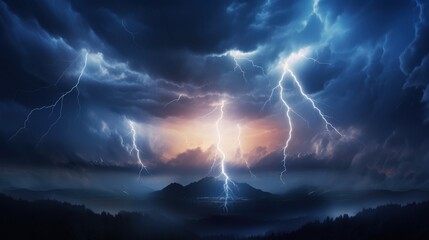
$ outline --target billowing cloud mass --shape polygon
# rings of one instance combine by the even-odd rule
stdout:
[[[286,77],[283,94],[295,112],[290,114],[294,125],[293,137],[288,148],[286,163],[288,173],[302,173],[327,172],[335,182],[347,174],[355,183],[394,188],[425,188],[429,186],[429,2],[422,0],[409,1],[399,0],[386,2],[374,0],[256,1],[233,0],[209,1],[47,1],[24,1],[2,0],[0,4],[1,55],[0,88],[0,163],[3,168],[43,169],[60,168],[69,171],[123,171],[138,174],[140,166],[133,148],[130,120],[136,125],[136,143],[142,160],[151,174],[161,176],[208,175],[216,157],[216,134],[214,124],[219,114],[218,103],[226,100],[225,115],[221,125],[223,141],[230,173],[248,175],[247,163],[256,175],[278,175],[283,169],[283,147],[290,129],[277,91],[272,92],[281,76],[284,62],[294,56],[291,67],[307,93],[341,135],[330,129],[326,132],[323,120],[302,95],[290,76]],[[50,108],[40,108],[56,104]]]

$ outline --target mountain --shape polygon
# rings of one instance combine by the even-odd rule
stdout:
[[[224,191],[224,182],[213,177],[206,177],[198,181],[191,183],[185,186],[177,183],[172,183],[167,186],[161,190],[153,193],[157,197],[166,198],[183,199],[198,199],[202,200],[207,199],[214,199],[218,198],[223,197]],[[234,200],[250,200],[269,198],[274,196],[273,194],[254,188],[248,184],[242,183],[233,182],[230,183],[231,193],[231,198]]]

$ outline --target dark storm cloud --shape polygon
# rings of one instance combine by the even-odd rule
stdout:
[[[266,30],[252,27],[256,20],[255,18],[263,3],[259,1],[243,2],[220,1],[214,2],[188,1],[179,1],[168,4],[162,1],[152,2],[141,1],[137,2],[95,1],[91,2],[83,1],[74,1],[72,7],[84,17],[96,35],[109,45],[111,52],[124,61],[130,61],[132,66],[138,69],[147,71],[157,77],[167,78],[179,82],[188,81],[197,70],[193,67],[200,64],[202,55],[216,53],[221,53],[227,50],[240,47],[245,50],[252,50],[262,41],[268,37]]]
[[[13,1],[6,1],[13,13],[27,21],[33,21],[53,37],[60,37],[75,49],[84,48],[102,52],[121,61],[129,62],[132,68],[149,73],[156,78],[160,77],[177,82],[211,83],[217,78],[224,74],[226,68],[220,65],[224,64],[230,66],[232,59],[219,58],[228,62],[212,66],[206,56],[214,54],[220,54],[232,49],[238,49],[242,51],[251,51],[264,44],[272,37],[272,33],[283,29],[296,21],[295,17],[302,18],[302,12],[309,13],[308,5],[290,1],[273,1],[268,4],[261,1],[216,1],[211,2],[191,1],[179,1],[172,4],[168,4],[162,1],[153,2],[149,1],[129,2],[105,1],[75,1],[71,3],[63,2],[54,3],[41,1],[36,2],[30,1],[29,6]],[[57,21],[59,15],[68,16]]]
[[[1,116],[0,139],[1,161],[8,164],[48,165],[77,164],[104,167],[128,167],[137,165],[131,153],[128,120],[146,124],[157,123],[171,116],[189,118],[207,113],[212,109],[210,104],[223,98],[234,103],[228,109],[231,119],[251,120],[279,113],[276,95],[262,112],[262,106],[280,75],[277,71],[279,61],[302,48],[309,47],[310,57],[319,60],[321,64],[310,59],[301,61],[294,69],[302,82],[305,91],[315,98],[318,105],[343,132],[359,131],[358,136],[352,140],[327,138],[311,130],[297,129],[303,139],[293,141],[294,146],[309,146],[309,152],[299,156],[291,154],[287,162],[288,169],[297,171],[324,169],[356,172],[381,182],[390,179],[395,183],[402,181],[427,183],[429,154],[427,104],[429,100],[429,47],[428,3],[421,1],[321,1],[315,7],[312,2],[288,1],[121,1],[0,1],[0,31],[1,67],[0,110]],[[154,171],[184,173],[205,171],[210,162],[204,162],[210,150],[190,149],[165,162],[146,136],[139,136],[138,142],[145,158]],[[76,105],[76,92],[65,99],[62,120],[38,146],[37,142],[55,119],[55,114],[49,116],[49,110],[32,115],[28,129],[11,142],[7,140],[22,124],[31,108],[51,103],[76,82],[78,73],[83,64],[84,48],[90,53],[90,60],[79,88],[81,108]],[[278,171],[282,155],[280,151],[268,152],[263,146],[253,150],[256,171]],[[238,60],[246,72],[244,79],[228,51],[252,52],[251,59],[264,68],[263,72],[244,59]],[[312,123],[320,119],[308,110],[298,109],[299,113],[309,117]],[[300,106],[306,106],[291,87],[290,98]],[[165,104],[179,96],[183,97],[171,107]],[[64,75],[57,86],[46,87],[55,82],[64,70]]]
[[[356,126],[364,133],[353,146],[337,146],[337,152],[332,156],[318,156],[310,155],[304,158],[295,160],[294,156],[290,156],[287,164],[289,171],[314,168],[325,169],[339,169],[343,171],[358,171],[362,175],[370,175],[378,182],[390,179],[393,186],[401,179],[415,185],[424,185],[428,181],[416,176],[425,176],[426,168],[417,169],[415,164],[419,165],[428,161],[428,144],[425,137],[429,131],[428,125],[423,123],[425,116],[425,104],[421,102],[423,95],[421,90],[426,88],[424,66],[425,49],[416,47],[424,36],[425,27],[421,19],[426,19],[425,4],[401,1],[388,6],[378,1],[369,1],[365,3],[349,1],[345,2],[320,1],[318,11],[324,20],[329,22],[333,27],[324,34],[340,32],[338,37],[322,39],[319,48],[312,57],[329,64],[316,64],[311,60],[297,67],[297,73],[307,93],[317,93],[318,99],[328,104],[329,108],[321,107],[330,116],[335,116],[334,120],[337,126]],[[261,169],[271,170],[281,164],[282,155],[280,152],[267,155],[254,167]],[[414,74],[403,73],[400,66],[411,48],[415,53],[411,61],[417,62]],[[384,144],[393,135],[402,140],[400,146],[391,146]],[[403,89],[403,86],[420,86],[415,89]],[[371,144],[363,144],[359,142],[371,142]],[[415,14],[420,12],[422,8],[421,15]]]
[[[398,179],[409,180],[411,184],[419,184],[427,182],[416,176],[423,176],[427,169],[415,168],[415,164],[419,165],[428,161],[427,141],[425,136],[429,131],[428,125],[423,123],[425,116],[425,105],[421,102],[422,94],[422,88],[412,89],[402,89],[407,86],[412,75],[404,74],[401,70],[401,61],[414,43],[421,37],[421,22],[419,16],[415,14],[421,6],[415,2],[406,2],[402,1],[388,6],[378,1],[374,1],[363,4],[348,2],[340,2],[332,6],[327,2],[321,1],[320,6],[320,12],[326,14],[332,23],[343,23],[347,30],[340,38],[332,40],[327,47],[332,51],[329,57],[329,62],[334,66],[341,66],[335,74],[325,75],[329,67],[317,69],[314,73],[304,73],[300,76],[315,74],[319,76],[326,76],[323,85],[326,90],[321,92],[320,99],[327,98],[333,114],[340,125],[344,124],[357,126],[365,135],[360,137],[361,141],[371,143],[364,145],[360,151],[352,151],[336,161],[328,163],[330,167],[337,166],[352,159],[352,163],[347,169],[360,171],[364,175],[381,176],[376,178],[380,181],[391,178],[393,185],[398,183]],[[401,142],[397,147],[385,143],[391,140],[391,135]],[[415,54],[420,55],[425,50],[419,49]],[[313,84],[307,86],[311,90]],[[340,16],[342,21],[337,20]],[[414,34],[413,28],[417,29]]]

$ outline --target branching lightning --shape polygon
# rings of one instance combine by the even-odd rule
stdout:
[[[324,122],[326,131],[330,132],[329,131],[330,128],[335,131],[338,135],[342,136],[344,135],[340,133],[337,128],[334,127],[326,118],[327,116],[323,114],[323,113],[315,104],[314,100],[310,98],[307,94],[305,94],[301,85],[293,71],[288,67],[287,62],[285,65],[285,69],[291,76],[295,84],[297,85],[301,95],[310,102],[314,110],[316,110],[321,118]]]
[[[290,75],[294,84],[298,87],[299,92],[302,97],[309,101],[312,107],[318,114],[323,121],[324,122],[326,131],[330,132],[328,131],[331,129],[341,136],[343,136],[338,129],[333,126],[327,119],[327,117],[316,105],[314,100],[305,93],[300,82],[293,71],[290,67],[290,62],[294,60],[298,57],[313,61],[319,64],[329,64],[327,63],[323,63],[313,58],[306,57],[300,50],[298,54],[292,53],[286,60],[283,65],[282,73],[277,85],[272,89],[269,97],[264,104],[262,108],[271,100],[276,90],[278,90],[279,95],[281,103],[286,109],[286,116],[288,123],[289,128],[288,133],[285,144],[282,150],[283,154],[282,165],[283,163],[283,170],[280,174],[280,179],[284,184],[283,176],[287,171],[286,164],[287,152],[291,141],[293,136],[293,124],[291,116],[291,113],[294,113],[298,116],[302,118],[302,116],[295,112],[290,106],[285,98],[283,85],[285,80],[286,75]]]
[[[216,126],[217,140],[216,147],[218,156],[220,156],[220,164],[221,172],[220,176],[224,177],[224,182],[223,186],[224,196],[223,198],[224,202],[224,206],[225,210],[228,210],[227,206],[228,202],[231,197],[231,189],[229,185],[232,182],[226,171],[225,165],[226,159],[226,155],[221,146],[222,139],[221,137],[220,128],[220,124],[223,118],[224,114],[224,108],[225,102],[226,101],[222,100],[220,106],[220,114],[217,120],[216,121]]]
[[[283,164],[283,170],[280,175],[280,179],[284,184],[283,175],[287,172],[286,165],[286,161],[288,149],[293,136],[293,124],[291,116],[291,113],[293,113],[305,121],[309,125],[308,121],[290,107],[284,95],[284,90],[283,86],[286,75],[290,75],[294,83],[298,88],[301,95],[308,101],[309,101],[312,107],[316,111],[323,121],[325,125],[325,129],[329,132],[330,129],[334,130],[338,135],[343,136],[327,119],[327,117],[316,105],[314,100],[305,93],[300,82],[292,70],[289,65],[291,61],[301,58],[312,61],[315,63],[323,65],[333,66],[329,63],[322,62],[314,58],[305,56],[310,49],[308,48],[304,48],[295,53],[293,53],[285,60],[281,76],[276,85],[271,91],[269,97],[262,106],[261,111],[265,108],[266,104],[271,101],[276,90],[277,90],[282,104],[286,109],[286,116],[288,123],[289,131],[283,149],[282,148],[283,156],[282,162]],[[236,50],[232,50],[220,56],[228,55],[232,57],[235,63],[234,71],[239,70],[242,74],[243,78],[247,83],[246,73],[238,61],[243,60],[250,62],[254,68],[259,68],[265,74],[264,70],[261,66],[254,64],[254,61],[246,57],[244,53]],[[317,13],[317,6],[319,1],[315,0],[313,7],[314,14],[320,18],[320,17]],[[246,164],[250,172],[249,166],[246,160]]]
[[[234,71],[236,71],[238,68],[241,73],[243,77],[243,78],[246,82],[247,83],[246,73],[238,62],[237,58],[233,57],[233,59],[235,63]]]
[[[287,172],[286,164],[287,152],[288,147],[291,140],[292,139],[293,127],[292,121],[290,113],[293,111],[292,109],[287,102],[284,97],[284,92],[283,83],[285,78],[286,72],[284,68],[280,79],[279,80],[277,85],[273,88],[271,92],[270,99],[271,99],[274,92],[277,88],[279,91],[279,96],[281,101],[283,105],[286,109],[286,117],[288,121],[288,125],[289,129],[285,144],[282,151],[283,151],[283,157],[282,161],[283,165],[283,170],[280,174],[280,179],[284,184],[283,175],[283,174]]]
[[[244,53],[241,52],[236,50],[231,50],[233,51],[229,51],[229,54],[233,59],[235,63],[234,71],[236,71],[238,69],[241,73],[243,77],[243,78],[247,83],[246,73],[242,67],[239,62],[239,60],[243,60],[248,62],[252,64],[252,67],[260,69],[265,76],[265,72],[264,68],[259,65],[255,64],[253,60],[248,58],[244,57]]]
[[[51,130],[59,121],[62,117],[63,103],[65,97],[69,95],[74,91],[76,90],[77,94],[76,96],[80,111],[80,106],[79,97],[80,93],[78,87],[80,83],[81,78],[84,72],[87,65],[88,55],[86,51],[85,56],[84,65],[79,74],[76,84],[72,86],[69,90],[64,93],[58,98],[50,105],[41,106],[41,107],[34,108],[30,111],[25,120],[22,127],[17,130],[9,139],[9,141],[10,141],[16,137],[19,133],[27,128],[27,125],[33,113],[47,109],[51,109],[51,114],[58,105],[60,105],[60,109],[59,114],[55,121],[51,124],[47,131],[42,135],[39,141],[39,144],[43,139],[43,138],[47,136]]]
[[[128,120],[128,123],[130,127],[132,136],[132,147],[130,151],[131,154],[134,150],[135,151],[137,160],[138,160],[138,164],[141,166],[138,177],[139,179],[141,176],[142,171],[144,170],[148,173],[149,173],[146,166],[144,164],[140,157],[140,150],[137,146],[136,141],[136,131],[134,126],[134,122],[130,120]]]
[[[246,72],[242,66],[241,67],[240,61],[245,61],[249,62],[252,66],[253,67],[261,70],[262,74],[266,75],[265,74],[265,70],[262,66],[255,64],[255,62],[251,59],[245,56],[249,56],[253,53],[244,53],[238,50],[230,50],[226,52],[221,54],[212,54],[208,56],[213,57],[223,57],[228,56],[232,58],[235,64],[234,68],[234,72],[235,71],[239,70],[242,75],[242,76],[247,84],[248,80],[246,76]]]
[[[18,90],[15,94],[15,99],[19,92],[28,93],[33,93],[46,89],[53,87],[55,87],[58,91],[58,85],[61,80],[69,69],[74,65],[79,58],[79,56],[73,60],[63,71],[54,83],[34,89],[30,90]]]

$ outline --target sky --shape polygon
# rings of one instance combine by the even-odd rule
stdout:
[[[76,182],[101,185],[123,179],[139,179],[143,185],[155,188],[172,181],[195,181],[204,176],[221,174],[222,163],[219,148],[225,153],[225,168],[230,179],[248,182],[266,189],[282,186],[292,187],[308,185],[351,188],[425,189],[429,187],[429,39],[429,1],[394,0],[389,2],[373,0],[255,1],[82,1],[29,1],[1,0],[0,5],[1,86],[0,91],[0,145],[1,185],[59,187]]]

